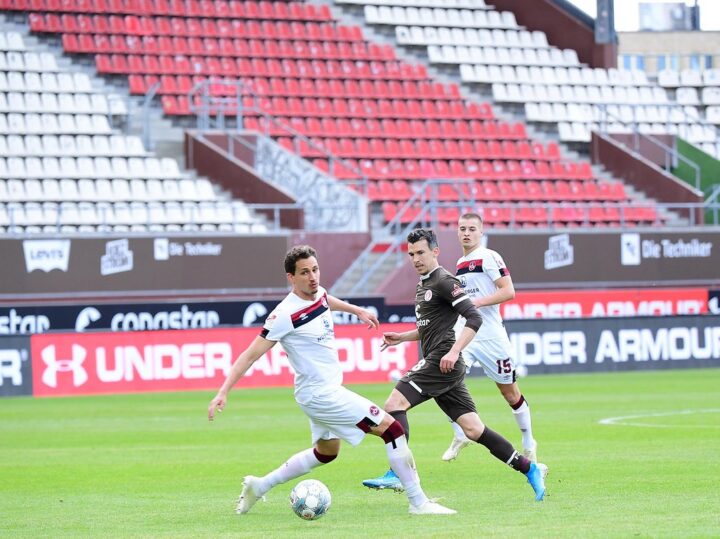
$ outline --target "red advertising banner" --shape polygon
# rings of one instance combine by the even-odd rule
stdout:
[[[36,334],[31,337],[33,392],[34,396],[55,396],[186,390],[211,390],[220,386],[235,359],[259,333],[258,328],[234,328],[228,329],[182,330],[135,332]],[[418,343],[405,343],[381,352],[382,334],[360,325],[335,326],[336,343],[340,360],[343,366],[345,383],[368,383],[388,381],[393,371],[406,372],[418,359]],[[293,374],[284,351],[277,345],[257,361],[239,382],[236,387],[260,387],[293,386]],[[406,331],[415,328],[415,324],[393,324],[393,331]]]
[[[707,288],[669,288],[653,289],[642,289],[582,290],[569,291],[517,292],[515,299],[501,305],[501,312],[504,320],[543,318],[563,318],[641,316],[662,316],[704,314],[708,312],[708,301],[709,293]]]

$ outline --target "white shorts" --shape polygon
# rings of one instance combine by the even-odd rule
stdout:
[[[297,403],[309,418],[313,445],[319,440],[326,440],[339,438],[355,446],[362,442],[366,433],[359,425],[367,426],[380,424],[385,416],[385,412],[371,401],[353,392],[342,386],[334,386],[319,394],[315,394],[311,400],[304,404]]]
[[[470,368],[478,364],[482,366],[486,375],[491,379],[497,383],[504,384],[512,384],[515,380],[515,375],[514,373],[516,365],[513,356],[512,346],[509,339],[493,339],[489,340],[474,340],[461,352],[469,371]]]

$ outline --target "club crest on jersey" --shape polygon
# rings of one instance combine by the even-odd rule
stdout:
[[[476,267],[476,265],[474,261],[473,261],[469,264],[468,268],[470,272],[474,271]]]
[[[321,298],[321,302],[322,306],[327,308],[328,306],[327,298],[328,297],[324,296]]]
[[[371,415],[373,416],[377,416],[379,413],[379,409],[378,407],[373,405],[374,406],[371,406],[369,410]]]
[[[432,292],[431,290],[427,290],[424,295],[424,300],[426,301],[430,301],[432,297]]]
[[[265,322],[264,327],[267,329],[271,329],[273,326],[277,318],[277,314],[274,310],[267,318]]]
[[[451,293],[452,297],[456,297],[464,293],[463,289],[460,285],[456,284],[455,284]]]

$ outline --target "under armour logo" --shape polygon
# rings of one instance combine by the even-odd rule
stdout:
[[[87,354],[86,350],[81,346],[73,344],[72,347],[72,359],[57,359],[55,345],[51,345],[45,348],[41,352],[41,357],[46,366],[41,379],[46,386],[57,388],[57,373],[62,372],[72,372],[74,388],[83,385],[88,379],[88,374],[82,365],[86,358]]]

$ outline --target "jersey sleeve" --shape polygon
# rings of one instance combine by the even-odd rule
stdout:
[[[443,298],[451,305],[454,311],[465,318],[465,326],[477,331],[480,327],[482,323],[482,319],[477,309],[469,297],[465,292],[459,280],[455,277],[448,275],[439,281],[438,291]]]
[[[449,274],[447,274],[438,281],[438,294],[454,308],[459,304],[470,299],[465,292],[459,280],[455,277]]]
[[[489,256],[486,261],[483,262],[483,270],[491,279],[494,282],[503,277],[511,275],[503,259],[500,254],[492,250],[488,250]]]
[[[279,341],[289,333],[293,328],[291,317],[286,313],[276,310],[274,310],[266,319],[261,332],[260,336],[268,340],[275,341]]]

